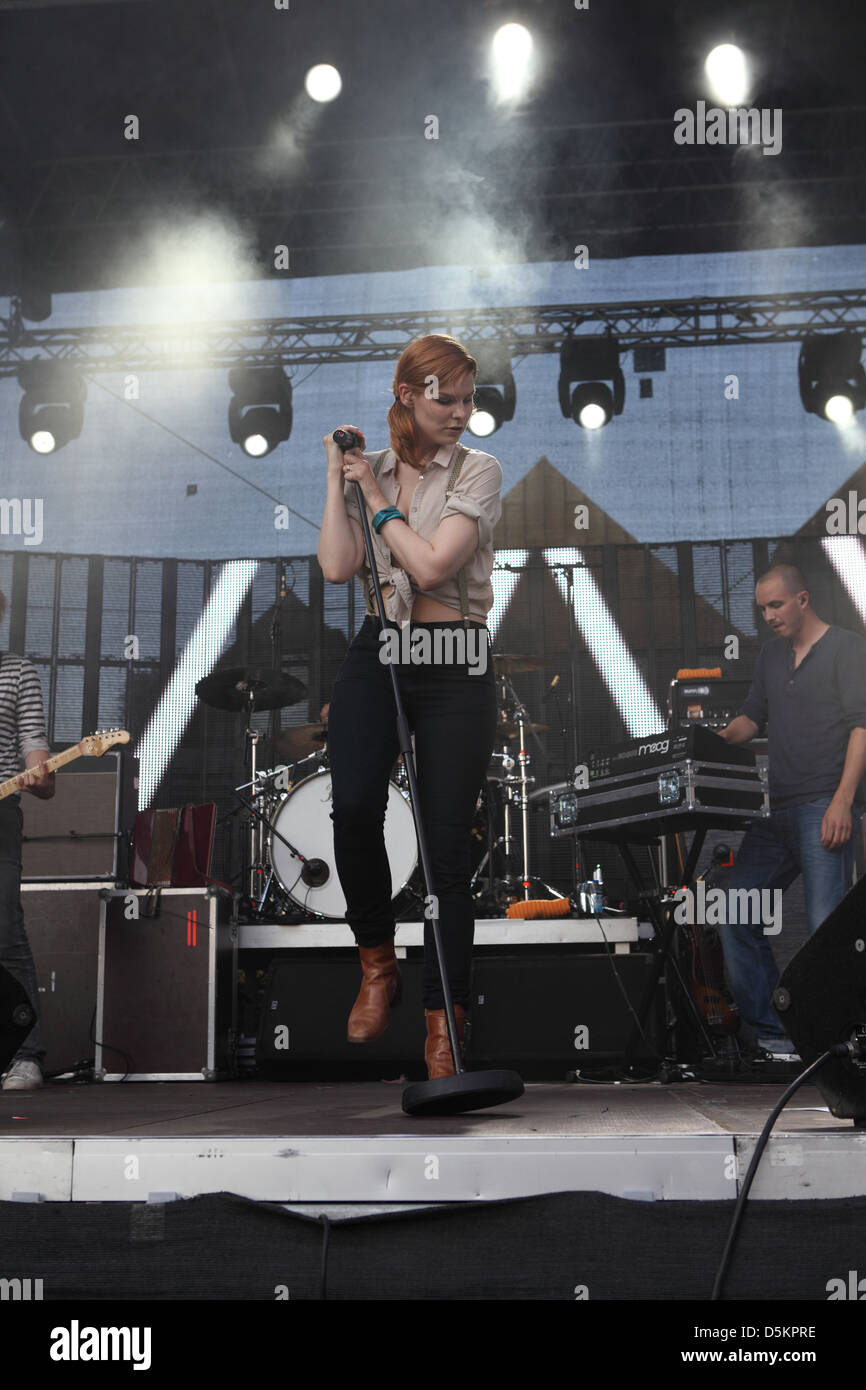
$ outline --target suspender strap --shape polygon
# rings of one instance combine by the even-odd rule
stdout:
[[[468,627],[469,615],[468,588],[464,565],[458,572],[456,577],[464,626]],[[457,453],[447,487],[448,492],[452,491],[455,487],[464,461],[469,451],[465,447],[461,446]]]
[[[468,588],[464,565],[458,572],[456,577],[459,594],[461,610],[464,624],[468,626],[469,616]],[[447,486],[446,493],[454,490],[465,460],[469,452],[466,447],[460,446],[456,455]],[[370,456],[374,477],[378,478],[379,472],[387,450],[382,450],[375,456]],[[373,612],[373,602],[375,591],[371,579],[369,588],[370,612]]]

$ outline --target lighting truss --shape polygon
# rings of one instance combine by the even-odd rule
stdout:
[[[393,361],[414,338],[430,332],[450,333],[465,341],[491,341],[512,355],[556,354],[571,335],[608,331],[618,338],[621,352],[643,344],[679,348],[741,344],[801,342],[805,334],[846,328],[866,335],[866,288],[767,295],[419,312],[241,320],[218,322],[33,328],[22,321],[19,301],[12,299],[9,319],[0,319],[0,377],[12,376],[30,358],[60,360],[87,373],[146,372],[246,364],[302,367],[323,364]]]

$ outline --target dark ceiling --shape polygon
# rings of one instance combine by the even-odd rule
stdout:
[[[202,216],[229,230],[238,247],[237,277],[274,274],[274,246],[288,246],[293,277],[440,264],[571,258],[578,243],[598,257],[864,242],[866,238],[866,104],[862,77],[866,15],[862,0],[734,0],[724,5],[692,0],[593,0],[581,11],[568,0],[293,0],[282,10],[270,0],[103,0],[99,3],[0,0],[0,294],[41,285],[52,291],[144,283],[154,274],[142,247]],[[756,148],[680,146],[673,140],[674,112],[706,96],[701,65],[710,46],[739,41],[759,67],[752,105],[783,110],[783,148],[773,157]],[[538,48],[538,76],[527,98],[509,114],[493,107],[483,67],[492,32],[515,18],[531,28]],[[337,65],[345,83],[339,100],[317,108],[302,94],[305,71],[319,61]],[[425,139],[425,117],[438,116],[439,140]],[[138,139],[123,136],[128,116],[139,119]]]

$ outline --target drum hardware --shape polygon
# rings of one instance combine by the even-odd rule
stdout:
[[[530,790],[536,779],[528,771],[532,760],[526,750],[526,735],[530,732],[544,753],[538,734],[548,732],[548,725],[531,721],[527,710],[516,694],[509,678],[511,673],[543,669],[544,659],[526,655],[500,653],[495,656],[498,690],[497,737],[502,743],[492,754],[484,791],[487,807],[487,847],[471,879],[473,895],[500,914],[521,897],[528,902],[532,884],[537,883],[554,896],[559,896],[558,891],[531,873],[528,814],[535,793]],[[518,750],[509,749],[508,742],[518,739]],[[500,860],[497,873],[497,854]]]
[[[498,679],[506,678],[513,674],[517,674],[544,669],[546,662],[543,658],[527,655],[503,653],[494,653],[493,656],[496,675]]]
[[[327,724],[319,722],[287,727],[280,730],[272,739],[272,745],[275,754],[290,763],[299,761],[324,749],[327,743]]]
[[[519,726],[503,718],[503,722],[498,727],[498,732],[508,739],[512,739],[519,736]],[[549,731],[549,725],[541,723],[530,723],[526,726],[533,734],[546,733]]]
[[[518,738],[516,758],[503,744],[502,752],[494,755],[501,762],[504,775],[497,778],[505,791],[502,807],[503,827],[502,841],[506,872],[501,884],[502,889],[509,897],[515,890],[528,901],[533,880],[530,869],[529,826],[528,820],[530,788],[536,779],[527,772],[532,760],[526,751],[526,735],[530,732],[543,752],[537,731],[546,731],[546,726],[534,726],[526,708],[517,695],[509,678],[510,673],[542,669],[545,663],[541,658],[500,653],[496,670],[500,693],[500,705],[496,729],[507,740]],[[512,827],[513,818],[519,814],[522,857],[522,875],[519,879],[511,870],[517,833]]]
[[[246,715],[247,725],[245,732],[249,779],[247,786],[255,788],[257,782],[257,746],[262,734],[251,726],[254,713],[275,709],[299,702],[307,693],[306,686],[294,677],[270,668],[243,666],[217,671],[199,681],[195,688],[196,695],[206,704],[212,707]],[[264,858],[264,816],[236,790],[235,794],[246,806],[250,814],[248,880],[250,902],[260,911],[267,889],[261,890],[266,869]],[[261,799],[261,794],[257,792],[256,799]]]
[[[250,895],[253,909],[256,915],[261,916],[276,876],[272,863],[267,863],[264,856],[264,836],[266,831],[281,841],[292,857],[301,863],[302,868],[294,883],[300,878],[311,887],[324,883],[330,876],[330,869],[323,859],[315,857],[307,858],[272,824],[266,812],[255,806],[253,801],[244,796],[239,789],[234,789],[234,795],[250,815],[254,835],[262,846],[261,857],[253,866],[254,890]],[[268,846],[272,858],[273,853],[271,840]]]
[[[330,816],[332,800],[332,783],[329,768],[323,767],[295,784],[281,800],[271,820],[268,847],[271,872],[286,895],[296,904],[314,915],[337,920],[345,920],[346,903],[336,869],[333,841],[333,826]],[[389,783],[385,820],[385,844],[392,875],[392,899],[396,899],[408,887],[417,865],[417,845],[411,808],[405,793],[392,779]],[[297,860],[303,858],[290,842],[292,835],[303,836],[307,843],[316,845],[322,857],[305,861],[299,874]]]

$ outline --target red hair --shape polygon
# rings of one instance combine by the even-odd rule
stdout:
[[[418,468],[421,463],[421,441],[412,410],[398,399],[399,384],[405,384],[423,393],[428,386],[430,377],[436,377],[439,386],[445,387],[467,372],[477,374],[477,362],[456,338],[443,334],[428,334],[415,340],[404,349],[396,367],[392,388],[396,399],[388,414],[391,446],[398,459]]]

